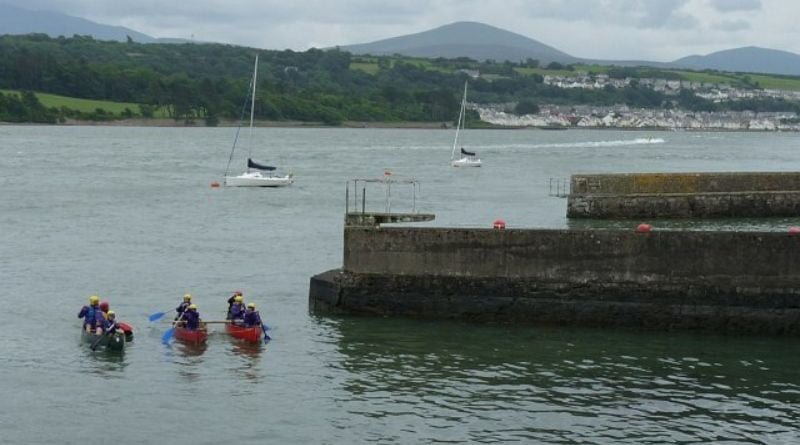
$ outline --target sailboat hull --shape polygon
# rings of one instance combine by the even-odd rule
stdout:
[[[456,160],[451,161],[451,166],[456,167],[481,167],[482,163],[480,159],[474,158],[463,157],[463,158]]]
[[[283,187],[291,185],[294,179],[292,175],[280,176],[272,176],[264,175],[260,172],[251,172],[236,176],[225,176],[225,186],[230,187]]]

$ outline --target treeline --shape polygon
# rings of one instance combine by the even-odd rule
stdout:
[[[746,104],[733,102],[721,106],[704,100],[687,91],[677,97],[664,95],[651,89],[634,85],[619,89],[610,87],[600,90],[566,89],[545,85],[540,74],[522,74],[523,70],[538,67],[538,61],[528,60],[520,63],[487,61],[479,62],[465,58],[423,60],[396,56],[376,57],[358,57],[338,50],[270,51],[219,44],[146,44],[100,41],[84,36],[51,38],[45,35],[11,36],[0,36],[0,89],[43,92],[77,98],[136,103],[138,107],[117,114],[101,109],[81,113],[67,106],[46,109],[29,92],[19,96],[5,94],[0,100],[0,120],[15,122],[56,122],[67,118],[101,120],[136,116],[153,117],[158,109],[177,120],[204,120],[207,125],[214,125],[221,119],[240,118],[247,95],[255,53],[260,55],[259,78],[255,111],[257,119],[312,121],[335,125],[345,121],[452,121],[457,118],[463,83],[469,76],[461,70],[478,70],[483,77],[470,80],[469,102],[488,103],[520,103],[519,113],[536,111],[539,104],[581,104],[604,105],[624,104],[638,108],[680,107],[692,110],[735,109]],[[760,111],[795,110],[796,103],[763,100],[745,103]]]

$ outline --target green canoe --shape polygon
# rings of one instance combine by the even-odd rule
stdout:
[[[97,348],[103,348],[110,351],[123,351],[125,347],[126,341],[125,334],[122,332],[116,332],[110,335],[103,335],[99,336],[96,334],[89,333],[82,329],[82,337],[83,341],[92,345],[100,338]]]

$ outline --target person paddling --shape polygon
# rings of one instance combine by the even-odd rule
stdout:
[[[237,296],[243,297],[243,295],[241,291],[237,290],[229,297],[227,301],[229,306],[228,309],[228,314],[230,314],[232,305],[233,305]]]
[[[109,335],[113,335],[117,332],[123,332],[123,330],[119,323],[116,321],[115,314],[114,310],[109,310],[106,314],[107,318],[104,323],[104,328],[105,334]]]
[[[197,304],[190,304],[187,309],[183,312],[182,317],[182,321],[185,322],[185,326],[187,329],[194,330],[198,329],[200,322],[200,315],[197,309]]]
[[[83,328],[89,333],[102,334],[103,325],[105,318],[102,311],[99,306],[100,298],[96,295],[89,296],[89,305],[82,307],[78,315],[78,318],[84,318]]]
[[[247,308],[243,318],[243,322],[245,327],[253,327],[262,325],[262,321],[259,313],[256,309],[255,303],[251,302],[247,304]]]
[[[182,314],[186,311],[191,304],[192,298],[191,294],[188,293],[183,296],[183,300],[176,309],[177,314],[174,320],[180,319]]]
[[[243,297],[240,295],[235,296],[233,304],[231,306],[229,316],[230,320],[235,324],[241,324],[244,316],[245,311],[245,307],[243,301]]]

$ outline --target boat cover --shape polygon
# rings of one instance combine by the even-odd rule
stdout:
[[[469,156],[474,156],[476,155],[475,152],[472,152],[466,151],[462,146],[461,150],[460,150],[462,155]]]
[[[248,168],[252,168],[261,170],[270,171],[274,170],[277,168],[275,167],[261,164],[257,163],[250,158],[248,158],[248,165],[247,163]]]

